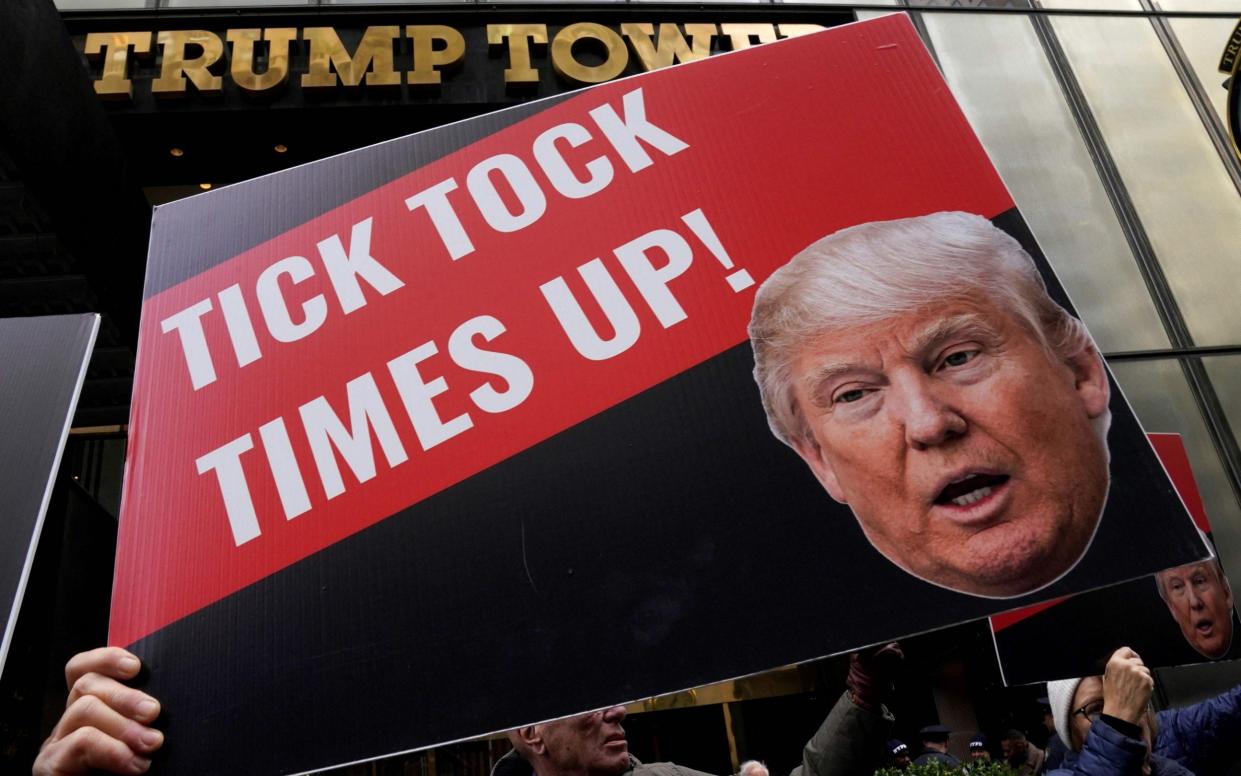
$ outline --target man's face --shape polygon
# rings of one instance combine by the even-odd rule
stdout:
[[[988,761],[992,760],[990,752],[985,749],[971,749],[970,756],[971,761],[979,762],[980,761]]]
[[[1084,553],[1094,533],[1107,492],[1106,449],[1090,422],[1106,411],[1109,393],[1106,375],[1092,348],[1067,363],[1051,355],[1016,318],[982,298],[933,303],[879,323],[820,335],[801,350],[793,364],[794,396],[814,438],[796,445],[832,498],[850,506],[871,543],[898,566],[921,578],[952,589],[984,596],[1015,596],[1037,589],[1064,574]]]
[[[1028,742],[1017,739],[1008,739],[1001,742],[1002,751],[1005,759],[1013,764],[1017,764],[1024,760],[1028,747]]]
[[[608,709],[540,725],[542,741],[546,748],[546,756],[558,772],[600,776],[616,776],[628,769],[629,755],[624,730],[621,723],[626,715],[624,707],[616,706]]]
[[[1223,657],[1230,648],[1233,630],[1232,614],[1233,600],[1230,587],[1220,574],[1213,561],[1186,565],[1157,574],[1169,609],[1189,644],[1206,657],[1216,659]]]

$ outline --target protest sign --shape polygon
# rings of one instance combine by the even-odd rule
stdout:
[[[623,80],[371,147],[159,208],[153,219],[110,639],[133,649],[151,666],[149,689],[168,709],[166,767],[204,773],[291,772],[434,744],[796,662],[1148,573],[1207,554],[1131,413],[1078,324],[1044,295],[1035,265],[1057,302],[1068,303],[908,19],[895,16]],[[901,272],[874,271],[852,298],[873,286],[914,299],[835,341],[818,338],[793,366],[808,428],[784,445],[773,436],[757,387],[747,328],[760,284],[811,242],[850,226],[894,219],[829,242],[891,241]],[[890,331],[920,356],[872,363]],[[769,395],[776,425],[788,436],[788,393]],[[972,248],[944,246],[920,263],[924,237],[948,244],[965,232]],[[990,278],[998,300],[967,290],[975,277]],[[905,266],[922,266],[925,283],[905,286]],[[1038,339],[1049,326],[1064,358]],[[894,411],[929,410],[896,422]]]
[[[1163,667],[1235,659],[1241,655],[1241,645],[1233,639],[1239,625],[1230,583],[1217,558],[1162,571],[1152,576],[990,617],[1003,680],[1014,685],[1100,674],[1110,654],[1122,646],[1129,646],[1139,654],[1147,665]],[[1148,436],[1200,531],[1207,535],[1212,531],[1180,434],[1153,433]]]
[[[4,665],[56,475],[98,327],[98,314],[21,318],[0,320],[0,420],[0,501],[4,505],[0,525],[0,597],[9,604],[0,655],[0,670]]]

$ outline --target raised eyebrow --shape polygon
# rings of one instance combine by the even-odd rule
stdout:
[[[946,341],[959,336],[967,336],[979,339],[987,344],[996,344],[999,339],[996,327],[983,316],[977,313],[966,313],[937,320],[916,334],[912,340],[910,352],[925,354],[936,349]]]

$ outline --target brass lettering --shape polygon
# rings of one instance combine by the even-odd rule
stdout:
[[[740,50],[748,48],[755,43],[761,44],[773,42],[777,40],[775,29],[772,24],[747,23],[729,23],[720,25],[722,33],[730,38],[732,50]]]
[[[401,75],[394,70],[393,43],[400,33],[400,26],[374,26],[366,29],[354,55],[350,56],[332,27],[303,28],[303,39],[309,44],[308,72],[301,76],[301,87],[310,89],[336,87],[337,79],[346,86],[358,86],[364,79],[367,86],[396,86],[401,84]]]
[[[89,33],[85,38],[84,52],[89,59],[95,60],[102,54],[104,58],[102,76],[93,83],[94,90],[102,99],[119,100],[132,100],[132,82],[127,76],[129,50],[132,46],[135,55],[149,54],[152,36],[151,32],[121,32],[119,33]]]
[[[439,69],[447,69],[457,66],[463,59],[465,51],[465,42],[461,33],[453,27],[439,25],[411,25],[406,27],[406,36],[411,39],[413,51],[413,70],[406,75],[407,83],[411,85],[437,85],[441,83],[441,74]],[[434,45],[437,40],[444,44],[442,48],[437,50]]]
[[[651,23],[621,23],[621,32],[628,39],[644,70],[649,71],[668,66],[675,63],[700,60],[709,56],[712,39],[719,32],[716,24],[696,23],[683,24],[685,35],[677,24],[658,24],[658,41],[654,40],[655,28]]]
[[[537,84],[539,80],[539,72],[531,67],[530,50],[531,45],[547,46],[548,38],[546,24],[488,24],[487,29],[489,49],[494,56],[507,40],[509,67],[504,70],[505,83],[510,85]]]
[[[160,77],[152,81],[152,92],[159,97],[180,97],[186,95],[186,81],[192,82],[199,92],[209,95],[219,95],[222,89],[222,78],[211,73],[208,68],[219,60],[223,53],[223,43],[215,33],[202,30],[186,30],[182,31],[160,31],[157,36],[157,44],[162,48],[162,65]],[[186,52],[189,46],[196,46],[202,52],[194,58],[187,58]]]
[[[550,48],[553,66],[558,74],[571,81],[590,84],[608,81],[620,75],[627,66],[629,55],[623,38],[611,28],[591,22],[582,22],[565,26],[555,37]],[[573,56],[573,46],[580,41],[591,41],[602,48],[604,59],[599,65],[591,66],[584,65]]]
[[[265,30],[255,29],[228,29],[225,39],[232,45],[230,74],[233,81],[241,90],[249,94],[255,94],[284,85],[288,80],[290,73],[290,43],[297,38],[297,28],[269,28]],[[266,70],[261,74],[256,73],[254,67],[255,43],[264,39],[268,45]]]
[[[782,24],[775,25],[780,38],[791,38],[809,34],[827,29],[823,25],[804,23],[806,24]]]

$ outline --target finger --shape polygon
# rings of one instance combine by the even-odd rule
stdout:
[[[33,769],[34,776],[67,776],[71,774],[84,774],[93,769],[125,774],[142,774],[150,767],[150,760],[131,751],[126,744],[108,736],[97,729],[87,727],[77,729],[63,739],[46,744],[37,759]]]
[[[126,686],[112,678],[95,673],[86,673],[77,679],[70,689],[67,706],[71,706],[79,699],[86,696],[92,696],[98,698],[108,706],[125,716],[140,722],[151,722],[159,716],[160,706],[156,699],[142,692]]]
[[[1126,646],[1122,646],[1115,651],[1112,656],[1112,659],[1117,659],[1124,660],[1136,656],[1137,652]]]
[[[119,647],[103,647],[74,655],[65,666],[66,687],[72,687],[79,678],[87,673],[96,673],[118,679],[130,679],[137,675],[141,667],[141,663],[136,656]]]
[[[108,737],[123,742],[134,752],[149,753],[159,748],[164,740],[162,733],[125,717],[93,695],[87,695],[74,702],[66,711],[53,734],[53,739],[69,737],[74,730],[90,728],[97,730]]]

